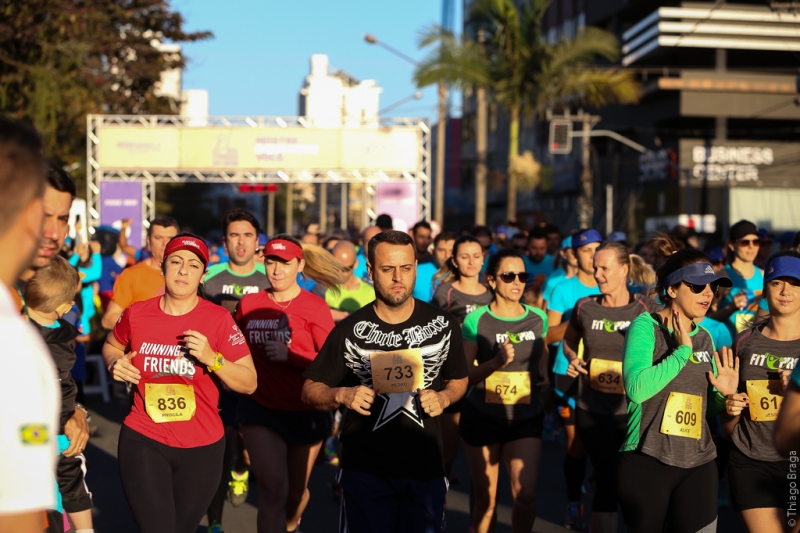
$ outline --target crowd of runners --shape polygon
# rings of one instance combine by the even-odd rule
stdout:
[[[77,190],[68,173],[43,158],[38,134],[21,123],[0,118],[0,323],[5,341],[0,378],[0,532],[92,531],[91,466],[82,454],[89,440],[88,412],[81,404],[86,350],[100,352],[112,379],[126,384],[130,408],[119,435],[118,460],[121,483],[136,524],[142,533],[194,533],[205,516],[209,533],[224,531],[223,503],[242,505],[253,482],[258,488],[258,533],[297,532],[309,507],[308,480],[317,460],[339,467],[335,483],[341,503],[340,519],[329,527],[344,532],[442,532],[449,482],[469,483],[472,530],[481,533],[496,529],[501,462],[506,470],[513,500],[512,531],[531,532],[536,516],[543,441],[564,441],[565,527],[578,531],[615,533],[622,523],[632,532],[715,532],[719,506],[732,506],[749,532],[797,532],[797,452],[800,440],[800,294],[800,233],[775,237],[745,219],[730,226],[724,246],[701,250],[700,236],[683,226],[632,244],[622,232],[566,231],[551,225],[435,231],[423,220],[407,232],[396,231],[385,214],[355,237],[346,232],[264,235],[255,216],[237,208],[221,219],[222,245],[214,246],[166,215],[149,221],[144,249],[130,247],[125,231],[98,230],[90,244],[67,239],[69,211]],[[462,448],[471,479],[456,480],[452,467]],[[582,508],[582,494],[587,483],[596,485],[590,513]]]

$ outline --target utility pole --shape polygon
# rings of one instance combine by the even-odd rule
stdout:
[[[577,118],[582,122],[582,171],[580,180],[581,184],[582,195],[579,201],[579,221],[582,229],[592,228],[594,211],[593,204],[593,191],[594,187],[593,178],[593,173],[591,167],[591,150],[590,132],[593,126],[600,121],[600,117],[591,115],[579,110]]]
[[[477,105],[476,116],[476,134],[475,138],[476,148],[475,193],[475,225],[486,225],[487,196],[486,194],[487,184],[487,175],[488,173],[486,164],[487,154],[488,134],[487,130],[488,122],[488,110],[486,96],[486,88],[479,86],[476,89],[476,101]],[[483,29],[478,29],[478,42],[482,49],[485,37]]]

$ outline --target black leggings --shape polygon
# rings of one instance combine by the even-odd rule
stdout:
[[[619,497],[623,518],[631,533],[644,533],[659,532],[666,529],[674,533],[695,533],[705,531],[716,531],[718,482],[716,465],[714,461],[692,468],[683,468],[667,465],[648,455],[636,451],[621,453],[618,482]]]
[[[619,450],[625,438],[627,430],[627,415],[607,415],[595,414],[579,408],[576,413],[576,431],[586,448],[595,473],[596,487],[592,505],[592,512],[616,513],[618,506],[617,485],[617,479]]]
[[[141,533],[195,533],[219,485],[225,443],[224,438],[213,444],[194,448],[174,448],[151,439],[123,425],[120,433],[118,449],[118,464],[124,492],[134,518]]]

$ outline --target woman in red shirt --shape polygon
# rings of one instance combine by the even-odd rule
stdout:
[[[165,295],[132,304],[123,313],[103,346],[103,356],[114,379],[134,384],[133,405],[121,428],[118,449],[119,469],[125,495],[140,530],[149,533],[194,533],[215,493],[221,476],[224,447],[223,426],[218,413],[219,391],[212,374],[233,390],[242,393],[254,392],[257,381],[254,364],[244,337],[227,310],[197,296],[208,262],[208,250],[202,239],[191,234],[181,234],[172,238],[166,246],[162,268],[165,281]]]
[[[328,252],[318,246],[302,244],[291,236],[282,234],[269,241],[265,248],[265,266],[271,289],[243,297],[236,310],[236,320],[243,332],[254,358],[259,377],[257,391],[239,402],[239,419],[251,463],[259,488],[258,533],[295,531],[309,498],[308,479],[322,442],[331,432],[331,413],[312,410],[300,401],[304,380],[302,374],[316,357],[334,324],[325,301],[300,287],[297,282],[298,273],[307,275],[324,286],[335,288],[341,277],[341,264]]]

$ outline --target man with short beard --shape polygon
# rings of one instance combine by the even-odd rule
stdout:
[[[237,208],[226,213],[222,220],[223,241],[230,261],[209,267],[205,280],[205,293],[206,299],[224,307],[233,314],[243,295],[259,292],[270,287],[263,261],[256,261],[256,250],[258,246],[259,224],[257,219],[245,209]],[[223,473],[218,491],[208,508],[207,514],[210,532],[221,531],[222,514],[226,495],[233,506],[238,507],[245,502],[249,489],[249,461],[241,434],[237,429],[236,413],[239,397],[237,393],[220,387],[220,416],[224,426],[226,442],[223,463]]]
[[[413,240],[404,232],[388,231],[373,237],[369,244],[368,268],[374,282],[376,301],[355,312],[337,325],[304,375],[303,402],[323,411],[347,406],[341,437],[342,444],[341,469],[337,480],[343,491],[340,522],[352,533],[372,531],[399,532],[410,531],[431,533],[441,531],[447,485],[445,476],[439,416],[446,407],[462,398],[466,391],[468,373],[458,321],[448,313],[411,297],[416,275],[415,249]]]

